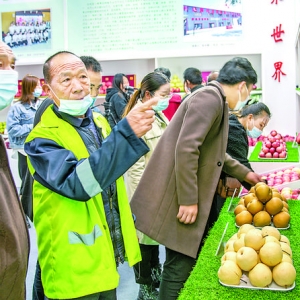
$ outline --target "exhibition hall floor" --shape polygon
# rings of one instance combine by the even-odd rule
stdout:
[[[119,285],[117,289],[117,295],[119,300],[135,300],[137,297],[139,286],[135,282],[134,276],[133,269],[129,267],[127,263],[119,265],[118,269],[120,276],[120,281]],[[32,288],[34,277],[37,257],[36,234],[33,224],[31,222],[31,228],[29,228],[30,240],[31,245],[29,263],[26,283],[27,291],[27,295],[26,300],[32,300]],[[163,264],[165,257],[165,250],[163,246],[160,246],[160,259]]]

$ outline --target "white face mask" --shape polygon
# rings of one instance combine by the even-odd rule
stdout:
[[[93,99],[90,94],[86,96],[81,100],[72,100],[62,99],[58,98],[51,88],[49,85],[49,87],[57,99],[59,99],[60,103],[58,110],[73,116],[80,116],[85,114],[90,106],[92,105],[93,101]]]
[[[247,92],[248,96],[247,97],[244,101],[241,101],[241,93],[239,90],[239,99],[237,103],[236,104],[235,108],[232,110],[236,110],[237,111],[242,109],[246,104],[249,100],[249,94],[247,86],[245,85]]]
[[[14,97],[18,90],[18,72],[13,70],[0,70],[0,110],[4,109],[5,108],[9,105],[10,105],[14,98]]]

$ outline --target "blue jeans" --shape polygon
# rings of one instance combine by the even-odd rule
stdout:
[[[196,259],[185,255],[181,253],[172,250],[166,247],[166,260],[163,267],[162,280],[160,284],[159,293],[159,300],[177,300],[180,290],[183,288],[184,284],[188,278],[191,271],[196,262]]]

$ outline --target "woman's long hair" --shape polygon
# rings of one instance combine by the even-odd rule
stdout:
[[[28,74],[23,78],[22,83],[21,97],[20,97],[19,101],[23,103],[30,103],[32,99],[34,99],[33,93],[35,89],[39,82],[39,78],[33,75],[30,75]]]
[[[151,72],[144,77],[141,83],[141,87],[136,91],[134,93],[131,97],[124,111],[123,116],[124,118],[129,112],[136,104],[138,100],[143,98],[145,94],[146,91],[148,91],[152,94],[153,94],[163,85],[170,82],[167,76],[159,72]]]

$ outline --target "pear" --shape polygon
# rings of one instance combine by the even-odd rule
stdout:
[[[286,236],[281,234],[280,238],[280,242],[283,242],[288,244],[289,245],[290,245],[290,241],[289,240]]]
[[[221,265],[218,271],[218,277],[222,283],[230,285],[239,285],[242,274],[242,272],[241,270],[236,263],[230,260],[226,260],[223,265]]]
[[[289,221],[290,221],[290,217],[289,213],[285,212],[279,212],[279,213],[273,216],[273,223],[275,227],[280,228],[284,228],[288,227]]]
[[[280,198],[276,197],[272,197],[265,205],[265,210],[271,215],[275,215],[280,212],[283,208],[284,207],[283,202]]]
[[[245,246],[244,237],[244,235],[242,235],[239,239],[235,240],[233,245],[235,253],[236,252],[240,249],[240,248]]]
[[[230,260],[235,262],[236,264],[236,252],[232,251],[228,251],[230,252],[225,252],[222,257],[221,260],[221,264],[224,264],[225,261]]]
[[[233,246],[234,240],[230,240],[226,242],[225,248],[225,252],[234,251],[234,247]]]
[[[265,239],[265,243],[270,242],[274,242],[278,244],[279,246],[280,244],[280,243],[277,238],[276,238],[273,236],[266,236]]]
[[[250,230],[252,229],[256,229],[255,228],[253,225],[249,224],[245,224],[241,226],[240,227],[237,233],[237,234],[239,238],[241,234],[246,233]]]
[[[248,193],[248,194],[244,196],[244,204],[246,208],[248,204],[249,203],[254,199],[257,199],[256,195],[253,193]]]
[[[247,271],[251,270],[258,262],[258,256],[257,252],[253,249],[249,247],[243,247],[238,250],[236,259],[238,265],[242,270]]]
[[[236,232],[233,236],[232,235],[228,241],[233,240],[237,240],[238,239],[238,235]]]
[[[279,242],[281,234],[280,233],[278,229],[271,226],[265,226],[261,229],[263,237],[270,236],[274,236]]]
[[[253,218],[253,222],[254,226],[259,227],[261,227],[269,225],[271,222],[271,217],[269,213],[265,211],[259,211],[259,212],[255,214]]]
[[[273,279],[277,285],[284,287],[289,286],[293,284],[296,278],[296,271],[293,265],[287,262],[281,262],[273,268],[272,275],[273,273]]]
[[[246,224],[251,224],[253,219],[253,217],[251,213],[247,211],[243,211],[238,214],[237,214],[235,219],[236,221],[237,226],[240,226]]]
[[[254,199],[250,201],[247,206],[247,210],[253,215],[254,215],[260,211],[262,211],[264,207],[263,203],[257,199]]]
[[[238,204],[234,210],[234,214],[236,215],[243,211],[247,211],[247,208],[243,205],[240,204],[239,206]]]
[[[248,276],[250,281],[253,286],[258,287],[265,287],[271,284],[272,280],[272,272],[269,267],[262,263],[258,263],[253,269],[249,271]]]
[[[266,203],[268,201],[272,198],[272,192],[271,188],[267,185],[266,184],[262,184],[258,186],[255,186],[255,194],[258,200],[262,202],[262,203]]]
[[[274,242],[267,242],[269,243],[265,243],[261,248],[259,252],[260,259],[262,263],[266,264],[267,266],[272,267],[276,265],[282,261],[283,253],[281,246]]]
[[[282,262],[287,262],[293,264],[292,258],[288,255],[289,254],[284,253],[283,254]]]
[[[284,242],[280,242],[281,250],[282,248],[283,253],[285,253],[290,256],[291,259],[292,257],[292,251],[290,245],[288,245],[288,244]]]
[[[265,244],[265,241],[263,236],[261,230],[257,229],[253,229],[249,231],[248,231],[245,236],[244,239],[244,243],[246,247],[250,247],[257,251]]]

